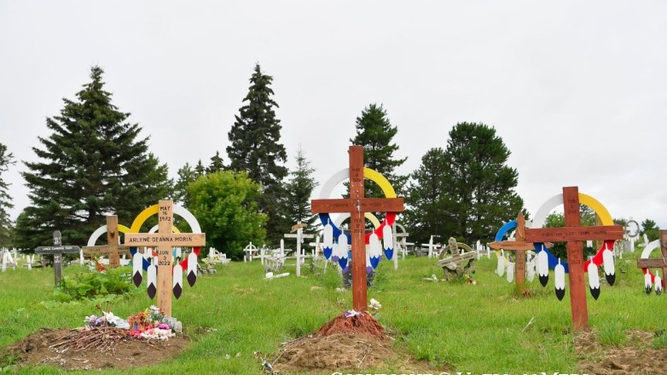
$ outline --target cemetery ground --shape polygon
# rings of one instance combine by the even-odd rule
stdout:
[[[86,359],[76,360],[49,349],[56,337],[82,325],[85,317],[99,312],[97,305],[124,318],[156,303],[147,297],[143,288],[132,288],[133,292],[118,298],[65,303],[56,302],[53,297],[53,269],[10,269],[0,275],[0,372],[23,374],[76,374],[98,368],[107,374],[253,374],[270,373],[262,368],[263,360],[272,365],[274,374],[391,373],[439,373],[560,374],[667,374],[667,319],[665,315],[667,295],[644,294],[643,276],[636,266],[636,252],[616,261],[617,279],[613,288],[603,283],[598,301],[587,295],[590,331],[573,334],[568,293],[562,302],[553,293],[553,271],[547,288],[542,288],[537,279],[529,283],[528,295],[515,295],[513,285],[494,274],[496,259],[483,257],[477,262],[476,285],[465,282],[426,281],[434,274],[442,280],[442,270],[435,266],[436,259],[409,257],[399,262],[399,269],[394,271],[391,262],[382,261],[368,295],[383,304],[376,316],[387,337],[335,335],[326,338],[309,336],[352,306],[351,291],[337,292],[343,282],[331,266],[325,274],[304,269],[301,278],[295,278],[293,268],[289,277],[264,280],[264,270],[259,261],[218,266],[216,274],[201,275],[193,288],[186,286],[180,299],[173,302],[173,315],[183,323],[184,335],[159,343],[128,340],[119,343],[115,353],[109,351],[101,353],[92,348],[85,351]],[[62,269],[65,277],[89,270],[72,264]]]

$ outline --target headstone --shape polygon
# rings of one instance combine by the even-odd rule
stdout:
[[[357,311],[366,311],[368,303],[367,297],[366,270],[365,224],[364,217],[364,212],[400,212],[404,210],[403,198],[364,198],[364,177],[363,146],[349,146],[349,187],[350,195],[348,199],[325,199],[311,200],[311,211],[315,213],[335,213],[350,212],[350,220],[352,255],[353,309]]]
[[[172,302],[171,298],[172,292],[178,298],[181,292],[178,285],[174,285],[173,280],[178,280],[178,275],[172,275],[172,248],[177,246],[188,247],[200,247],[205,246],[206,242],[204,233],[172,233],[173,221],[173,202],[170,200],[160,200],[158,207],[158,233],[127,233],[125,236],[125,245],[132,247],[157,247],[158,260],[157,273],[157,306],[165,316],[172,316]],[[173,272],[179,273],[182,278],[182,267],[178,264],[173,267]]]
[[[56,286],[58,285],[62,275],[62,253],[77,253],[81,250],[78,246],[68,245],[62,246],[62,236],[60,231],[56,230],[53,234],[54,246],[40,246],[35,249],[35,254],[48,255],[53,255],[54,261],[53,265],[54,269],[54,281]]]
[[[583,263],[583,252],[582,241],[591,240],[617,240],[623,238],[623,227],[617,225],[609,226],[601,226],[581,227],[579,195],[577,187],[563,187],[563,197],[565,228],[525,228],[525,241],[543,243],[550,242],[567,242],[567,260],[569,264],[569,275],[571,308],[574,330],[578,331],[588,329],[588,319],[585,282]]]

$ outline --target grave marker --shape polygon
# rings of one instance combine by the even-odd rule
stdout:
[[[56,287],[59,283],[62,274],[62,253],[76,253],[80,252],[79,246],[69,245],[62,246],[62,236],[60,231],[56,230],[53,234],[54,246],[40,246],[35,249],[35,254],[49,255],[53,255],[54,261],[53,268],[54,266],[54,278]]]
[[[292,225],[291,232],[297,231],[296,235],[292,233],[287,234],[283,234],[285,238],[295,238],[297,242],[296,251],[296,275],[298,278],[301,274],[301,262],[302,254],[301,256],[302,249],[301,245],[304,239],[307,238],[311,239],[315,236],[311,234],[304,234],[303,230],[307,225],[303,223],[299,222],[293,226]],[[304,256],[305,259],[305,253]]]
[[[563,198],[565,227],[559,228],[525,228],[525,240],[532,243],[561,242],[566,242],[567,250],[567,259],[569,266],[569,273],[571,308],[574,330],[579,331],[583,329],[588,329],[588,319],[583,262],[583,252],[582,241],[591,240],[617,240],[623,238],[624,231],[622,226],[615,225],[611,226],[600,226],[582,227],[580,221],[580,208],[578,187],[563,187]]]
[[[662,278],[667,280],[667,230],[662,229],[664,230],[660,230],[660,240],[661,258],[637,258],[637,264],[638,268],[645,269],[647,273],[649,268],[657,268],[662,270]]]
[[[112,268],[120,267],[120,254],[122,253],[127,255],[131,255],[130,253],[129,246],[126,246],[119,243],[118,221],[117,216],[111,215],[106,218],[107,245],[95,246],[89,246],[83,247],[83,255],[87,256],[100,255],[107,255],[109,259],[109,267]]]
[[[125,245],[132,247],[157,247],[158,260],[157,273],[157,306],[165,316],[171,316],[172,310],[171,296],[172,290],[177,297],[180,296],[180,290],[173,285],[172,266],[172,247],[178,246],[183,247],[200,247],[205,246],[205,233],[172,233],[173,219],[173,202],[170,200],[160,200],[158,207],[158,233],[127,233],[125,236]]]
[[[364,173],[363,146],[349,146],[349,198],[333,199],[317,199],[311,201],[311,212],[316,213],[350,213],[350,220],[352,255],[353,310],[358,311],[365,311],[367,306],[366,255],[365,246],[365,229],[364,212],[399,212],[404,211],[403,198],[364,198]]]
[[[516,288],[519,293],[523,293],[526,289],[525,282],[526,256],[526,251],[534,250],[534,246],[532,242],[527,242],[525,236],[525,221],[523,213],[519,213],[516,221],[515,240],[512,241],[506,240],[499,241],[497,240],[488,244],[489,247],[498,250],[515,251],[515,272]]]

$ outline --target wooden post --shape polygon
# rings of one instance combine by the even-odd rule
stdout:
[[[667,280],[667,230],[662,229],[664,230],[660,230],[660,240],[661,252],[662,258],[657,258],[645,259],[641,258],[637,259],[637,264],[638,268],[658,268],[662,270],[662,274],[661,277],[663,281]]]
[[[106,218],[107,234],[107,245],[83,247],[83,255],[87,256],[96,255],[107,255],[109,258],[109,268],[115,268],[120,266],[120,254],[123,253],[127,255],[131,255],[129,247],[124,245],[119,244],[118,220],[116,215],[111,215]]]
[[[624,231],[622,226],[603,226],[581,227],[580,218],[580,205],[577,187],[563,187],[563,195],[565,228],[527,228],[525,234],[525,240],[529,242],[567,242],[567,261],[569,265],[569,276],[571,308],[574,331],[588,330],[588,318],[586,296],[586,289],[583,265],[583,250],[582,241],[591,240],[615,240],[622,239]]]
[[[35,251],[36,254],[49,254],[53,255],[54,259],[54,277],[55,285],[58,286],[62,273],[62,253],[78,253],[81,249],[77,246],[68,245],[64,246],[62,244],[62,239],[60,231],[57,230],[53,232],[54,246],[41,246],[36,248]]]
[[[493,242],[487,245],[490,247],[497,250],[502,249],[506,251],[515,251],[516,255],[515,268],[515,276],[517,292],[522,293],[526,290],[525,281],[526,251],[534,249],[533,243],[526,242],[525,235],[525,220],[523,214],[520,212],[516,220],[517,224],[515,237],[515,241],[507,241]]]
[[[350,183],[349,187],[350,197],[346,199],[320,199],[311,201],[311,212],[316,213],[335,213],[350,212],[350,218],[352,261],[353,307],[354,311],[365,311],[367,307],[366,264],[365,237],[365,229],[364,212],[400,212],[404,210],[403,198],[364,198],[364,177],[363,146],[349,146],[349,177]]]
[[[204,233],[172,233],[173,219],[173,202],[170,200],[160,200],[158,207],[158,233],[127,233],[125,236],[125,245],[132,247],[146,247],[148,246],[157,247],[158,260],[157,275],[157,306],[165,316],[172,316],[172,306],[171,295],[173,287],[172,270],[172,247],[176,246],[185,247],[200,247],[205,246],[206,242]]]

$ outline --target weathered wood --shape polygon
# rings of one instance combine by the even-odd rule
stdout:
[[[60,279],[62,275],[62,253],[76,253],[80,252],[80,248],[78,246],[68,245],[62,245],[62,237],[60,231],[57,230],[53,232],[54,246],[39,246],[34,250],[36,254],[44,254],[53,255],[54,263],[53,261],[54,273],[54,282],[56,286],[59,284]]]
[[[120,266],[120,255],[125,254],[131,257],[130,247],[118,243],[119,242],[118,220],[116,215],[111,215],[106,218],[107,234],[107,245],[83,247],[82,251],[84,256],[101,255],[107,255],[109,258],[109,268],[115,268]]]
[[[526,288],[525,283],[526,251],[535,249],[532,242],[527,242],[525,238],[525,219],[522,212],[517,217],[517,224],[515,236],[516,241],[505,241],[493,242],[489,244],[489,248],[516,251],[515,272],[515,283],[518,293],[523,293]]]
[[[157,275],[157,306],[165,316],[171,316],[172,310],[171,296],[172,292],[172,247],[200,247],[205,246],[206,242],[204,233],[172,233],[173,221],[173,202],[170,200],[160,200],[158,207],[158,233],[129,233],[125,235],[125,244],[129,246],[153,247],[157,247],[158,260]]]
[[[350,195],[349,199],[320,199],[311,201],[311,212],[316,213],[331,213],[350,212],[350,222],[352,257],[353,308],[357,311],[365,311],[367,307],[366,255],[365,250],[365,231],[364,212],[402,212],[404,208],[402,198],[364,198],[364,177],[363,146],[349,146],[349,187]]]
[[[603,226],[581,227],[579,195],[577,187],[563,187],[563,194],[565,228],[527,228],[525,235],[526,241],[530,242],[561,241],[567,242],[567,259],[569,266],[569,277],[571,308],[574,331],[588,330],[588,317],[586,297],[586,289],[583,265],[583,248],[581,240],[617,240],[623,238],[623,228],[619,226]]]
[[[459,263],[463,261],[472,259],[476,259],[477,255],[477,251],[472,251],[474,252],[469,252],[458,255],[457,255],[450,257],[441,259],[435,264],[439,267],[443,267],[447,264],[452,263]]]

